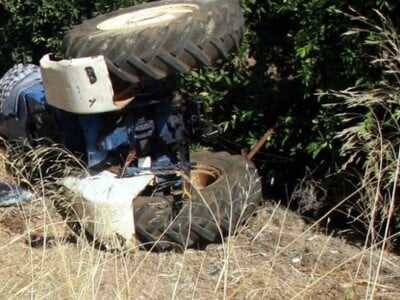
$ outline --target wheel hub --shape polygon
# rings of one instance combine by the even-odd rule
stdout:
[[[113,30],[126,28],[141,27],[151,26],[153,24],[167,23],[179,18],[185,15],[189,14],[193,14],[194,11],[199,9],[198,5],[186,4],[172,4],[170,5],[165,5],[151,8],[143,9],[136,11],[120,15],[106,20],[102,22],[97,25],[97,29],[102,30]]]
[[[192,169],[190,174],[192,183],[195,188],[201,189],[206,187],[212,184],[217,181],[220,176],[222,176],[222,171],[219,169],[213,166],[205,164],[197,164],[194,169]]]

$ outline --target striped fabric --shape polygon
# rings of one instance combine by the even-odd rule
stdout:
[[[38,66],[31,64],[16,64],[10,69],[6,72],[0,80],[0,111],[3,115],[8,116],[12,116],[16,114],[17,105],[16,104],[18,101],[19,92],[25,88],[41,82],[41,78],[40,69]]]

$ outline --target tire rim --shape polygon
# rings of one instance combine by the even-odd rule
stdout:
[[[219,169],[211,165],[203,164],[198,164],[190,171],[190,176],[192,184],[195,188],[201,189],[211,185],[217,181],[222,175],[222,171]]]
[[[164,5],[152,8],[142,9],[128,13],[122,14],[112,18],[106,20],[102,22],[97,25],[97,29],[102,30],[112,30],[150,26],[154,24],[167,23],[171,22],[172,20],[180,18],[185,15],[190,14],[199,9],[198,5],[188,4],[173,4],[169,5]]]

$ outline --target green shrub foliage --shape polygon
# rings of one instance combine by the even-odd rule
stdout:
[[[23,1],[15,0],[5,0],[0,3],[0,74],[4,73],[10,66],[17,62],[31,62],[38,63],[38,60],[46,53],[52,52],[60,56],[61,41],[70,26],[81,22],[82,20],[93,17],[99,14],[143,2],[139,0],[97,1],[69,0],[27,0]]]
[[[247,26],[239,56],[224,64],[193,72],[190,76],[185,76],[185,89],[204,96],[207,101],[212,118],[223,125],[226,137],[240,147],[252,147],[269,127],[275,127],[275,133],[255,160],[266,179],[266,184],[280,193],[286,193],[287,188],[291,189],[306,172],[306,166],[312,169],[316,169],[315,176],[324,177],[327,172],[332,172],[342,164],[340,153],[341,141],[334,138],[337,131],[343,126],[341,118],[337,116],[340,108],[327,105],[332,97],[320,97],[321,92],[332,89],[342,89],[357,82],[371,83],[379,79],[375,67],[370,65],[371,56],[377,53],[375,49],[365,47],[363,37],[343,35],[355,25],[351,19],[344,15],[353,9],[365,16],[376,17],[372,9],[379,9],[385,14],[399,20],[397,1],[331,1],[321,0],[303,1],[295,0],[287,1],[241,0],[242,6],[245,12]],[[225,143],[224,147],[231,149],[234,145]]]

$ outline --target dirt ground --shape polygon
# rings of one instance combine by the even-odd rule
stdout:
[[[85,240],[74,235],[50,203],[38,199],[31,206],[0,208],[0,299],[288,299],[400,299],[400,264],[398,256],[375,249],[366,249],[361,245],[352,245],[349,241],[326,234],[320,230],[314,230],[297,215],[278,204],[268,201],[249,222],[235,235],[218,244],[209,245],[205,250],[190,249],[182,253],[173,252],[151,253],[138,248],[126,253],[111,253],[96,249]]]

